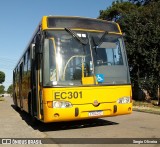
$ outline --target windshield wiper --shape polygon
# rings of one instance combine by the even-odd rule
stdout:
[[[65,30],[69,33],[82,44],[85,45],[89,44],[88,43],[88,41],[86,40],[84,40],[75,33],[75,32],[68,28],[65,28]]]
[[[105,31],[99,40],[98,39],[97,43],[93,37],[93,40],[95,47],[99,46],[103,41],[103,40],[108,33],[108,31]]]
[[[97,49],[99,45],[103,42],[103,40],[108,33],[108,31],[105,31],[101,37],[98,41],[95,41],[95,39],[92,35],[93,44],[94,42],[94,47],[93,47],[97,56],[98,56],[98,54]]]

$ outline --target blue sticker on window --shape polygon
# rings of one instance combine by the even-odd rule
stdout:
[[[98,82],[104,82],[104,75],[102,74],[96,74],[97,83]]]

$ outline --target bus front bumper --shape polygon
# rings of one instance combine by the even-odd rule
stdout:
[[[132,112],[132,103],[123,104],[111,103],[101,103],[100,105],[96,107],[91,104],[77,105],[73,105],[73,107],[69,108],[50,108],[46,105],[48,104],[44,104],[44,115],[43,120],[45,123],[52,122],[70,121],[77,120],[88,119],[99,118],[103,117],[120,115],[129,114]]]

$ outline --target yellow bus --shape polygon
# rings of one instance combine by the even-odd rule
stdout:
[[[14,105],[18,108],[29,113],[33,117],[45,123],[54,122],[67,121],[98,118],[110,116],[114,116],[128,114],[132,113],[132,95],[130,78],[126,52],[122,33],[118,24],[116,23],[97,19],[78,17],[54,16],[43,16],[37,28],[24,52],[13,71],[13,78],[14,92],[13,97]]]

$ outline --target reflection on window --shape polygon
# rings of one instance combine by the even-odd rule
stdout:
[[[57,80],[56,77],[56,67],[55,54],[54,46],[52,41],[50,41],[49,44],[49,58],[50,72],[50,81],[56,81]]]
[[[82,76],[90,76],[90,69],[91,55],[90,51],[89,44],[85,45],[86,46],[83,45],[78,41],[72,35],[65,31],[56,31],[53,35],[51,31],[48,36],[51,37],[49,40],[48,46],[44,44],[44,49],[45,47],[44,54],[44,75],[45,73],[44,80],[44,84],[48,86],[51,85],[81,85],[82,83]],[[79,37],[83,37],[83,39],[86,39],[87,37],[86,33],[78,33],[77,31],[77,33]],[[54,48],[54,44],[55,42],[55,46]]]

